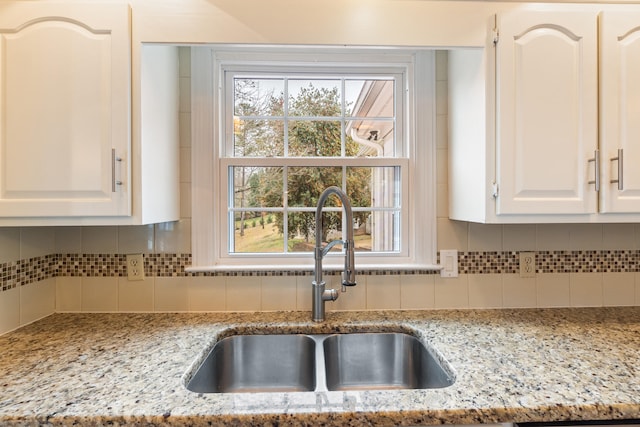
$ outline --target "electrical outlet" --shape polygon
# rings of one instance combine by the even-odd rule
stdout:
[[[534,278],[536,275],[535,256],[535,252],[520,252],[519,256],[520,278]]]
[[[129,281],[139,281],[144,280],[144,260],[142,254],[127,254],[127,276]]]

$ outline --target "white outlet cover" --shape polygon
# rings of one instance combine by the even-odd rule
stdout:
[[[440,262],[443,267],[441,271],[441,277],[458,277],[458,250],[440,250]]]

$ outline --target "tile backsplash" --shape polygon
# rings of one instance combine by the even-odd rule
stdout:
[[[191,254],[169,253],[146,253],[144,257],[145,280],[131,282],[126,277],[126,254],[52,254],[3,263],[0,267],[2,288],[0,295],[0,332],[5,332],[55,312],[211,311],[310,310],[312,270],[294,272],[231,272],[189,273],[184,271],[191,261]],[[443,278],[435,271],[358,271],[358,284],[335,302],[328,304],[327,310],[508,308],[625,305],[638,305],[640,301],[640,250],[578,250],[574,251],[536,251],[536,277],[523,279],[518,272],[519,251],[459,252],[459,278]],[[340,276],[336,273],[328,273],[325,277],[331,287],[339,287]]]
[[[183,268],[191,262],[191,218],[190,50],[180,47],[180,88],[181,218],[179,222],[133,227],[58,227],[0,228],[0,334],[58,311],[212,311],[310,310],[312,271],[291,273],[256,272],[204,274],[186,274]],[[439,51],[436,56],[437,220],[438,248],[459,250],[459,278],[443,278],[434,271],[359,271],[358,285],[327,306],[328,310],[479,308],[632,305],[640,305],[640,224],[581,224],[485,225],[448,220],[447,165],[448,154],[447,111],[447,53]],[[128,253],[143,253],[145,258],[145,281],[127,281],[124,261]],[[536,252],[536,278],[521,278],[518,273],[518,254],[521,250]],[[330,286],[338,286],[338,275],[327,275]]]

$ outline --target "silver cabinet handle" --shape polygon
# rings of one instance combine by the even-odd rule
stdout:
[[[123,158],[116,156],[116,150],[112,149],[112,181],[112,192],[116,192],[116,186],[118,186],[122,185],[122,181],[116,180],[116,162],[121,162]]]
[[[594,162],[595,170],[595,176],[594,180],[588,181],[588,184],[595,184],[595,191],[598,192],[600,191],[600,163],[599,150],[596,149],[594,152],[594,157],[590,159],[588,159],[588,162]]]
[[[623,149],[618,149],[618,155],[615,157],[613,157],[609,160],[612,162],[617,160],[618,179],[614,180],[610,180],[610,183],[615,183],[619,184],[617,186],[618,190],[623,190]]]

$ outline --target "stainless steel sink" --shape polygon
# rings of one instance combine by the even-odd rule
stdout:
[[[452,384],[453,380],[422,342],[410,335],[398,333],[357,333],[328,336],[323,342],[325,359],[326,383],[328,390],[381,389],[399,389],[442,388]]]
[[[313,391],[316,385],[315,364],[315,342],[311,337],[303,335],[239,335],[225,338],[218,342],[201,365],[187,386],[189,390],[196,392],[280,392]]]
[[[453,371],[446,361],[437,360],[433,351],[417,338],[407,334],[392,332],[388,333],[370,333],[299,335],[239,335],[225,338],[215,344],[211,351],[193,375],[188,375],[187,390],[203,393],[324,391],[343,390],[440,388],[454,384]]]

